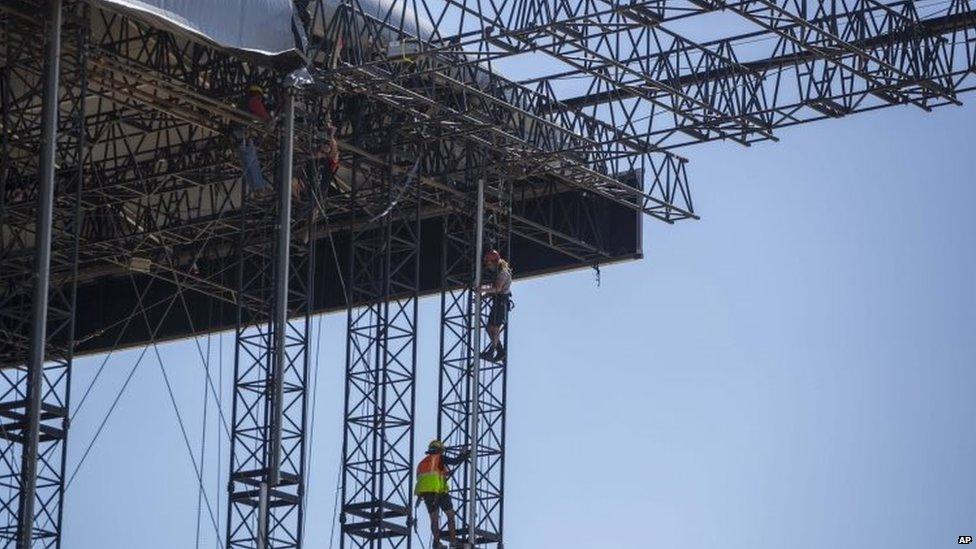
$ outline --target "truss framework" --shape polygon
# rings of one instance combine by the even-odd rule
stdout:
[[[404,70],[381,58],[342,69],[350,73],[372,70],[375,78],[402,83],[421,74],[437,80],[443,72],[470,72],[462,81],[472,82],[475,74],[489,94],[504,98],[520,116],[545,116],[579,132],[578,141],[565,141],[559,150],[588,150],[614,144],[644,151],[659,151],[716,139],[730,139],[745,144],[774,137],[773,130],[784,126],[898,104],[913,104],[924,109],[957,102],[957,94],[972,89],[974,3],[966,0],[952,0],[942,16],[921,17],[914,2],[906,0],[886,3],[870,0],[699,1],[689,0],[532,2],[521,0],[483,5],[472,0],[433,0],[424,4],[432,24],[419,37],[410,19],[397,9],[377,16],[376,27],[416,43],[410,57],[421,70]],[[758,30],[716,39],[694,40],[675,30],[694,17],[731,17],[752,23]],[[515,59],[534,62],[540,73],[514,83],[504,79],[494,70]],[[611,138],[580,142],[595,130],[565,122],[567,112],[580,119],[608,124],[615,129]],[[539,101],[520,101],[516,90],[531,90]],[[614,155],[592,155],[594,167],[606,163]]]
[[[477,2],[470,0],[428,0],[417,3],[391,3],[384,13],[363,0],[307,1],[313,73],[326,92],[303,99],[295,144],[296,165],[313,160],[324,119],[335,123],[342,152],[340,176],[327,182],[316,209],[301,205],[290,230],[288,323],[272,322],[276,220],[272,203],[242,191],[233,128],[259,141],[261,163],[275,165],[278,133],[236,105],[245,86],[259,82],[269,91],[268,104],[281,103],[280,69],[262,66],[83,2],[65,3],[48,326],[41,410],[32,422],[26,380],[40,166],[43,56],[40,41],[48,4],[37,0],[9,0],[0,4],[0,375],[0,476],[11,486],[23,486],[23,430],[41,432],[36,501],[30,527],[20,511],[19,491],[0,495],[0,512],[9,515],[0,538],[8,542],[29,527],[36,544],[59,544],[63,461],[77,285],[141,272],[163,283],[239,307],[234,460],[229,492],[228,546],[300,546],[304,466],[304,395],[313,240],[349,230],[365,251],[385,254],[386,264],[353,267],[364,277],[362,296],[352,300],[373,316],[350,324],[350,342],[373,349],[371,361],[349,380],[361,393],[396,395],[367,413],[347,407],[349,425],[374,413],[388,422],[371,428],[378,443],[348,463],[348,486],[370,486],[368,498],[358,487],[342,498],[350,517],[360,511],[361,529],[345,524],[343,544],[372,547],[409,545],[409,513],[401,510],[411,477],[413,382],[417,283],[408,266],[419,262],[419,232],[402,233],[426,218],[444,217],[440,433],[456,447],[467,442],[471,396],[464,366],[472,361],[471,323],[476,311],[462,288],[471,283],[472,177],[489,179],[487,240],[501,247],[517,236],[590,266],[614,256],[594,220],[594,198],[668,222],[696,217],[681,147],[721,139],[747,144],[775,138],[780,128],[897,105],[926,109],[958,103],[976,75],[976,4],[970,0],[949,0],[937,15],[908,0],[600,0]],[[484,365],[482,384],[477,517],[461,516],[477,525],[480,542],[502,542],[505,370]],[[270,431],[281,432],[281,483],[267,488],[271,509],[259,517],[252,505],[268,472]],[[746,30],[732,36],[695,36],[694,24],[709,17]],[[411,175],[415,186],[394,205],[388,189]],[[508,70],[528,61],[539,70],[523,79]],[[271,356],[285,341],[286,365],[277,369]],[[391,162],[390,121],[396,120],[397,159]],[[269,378],[282,380],[280,396],[268,392]],[[353,165],[357,200],[348,200]]]
[[[76,69],[85,63],[85,46],[88,40],[87,9],[83,3],[53,3],[48,12],[61,11],[45,29],[25,25],[15,30],[4,20],[4,31],[46,37],[47,48],[52,48],[53,33],[59,33],[62,46],[68,46],[62,70],[51,69],[56,80],[51,96],[58,101],[52,106],[58,117],[53,127],[57,167],[50,167],[54,180],[54,203],[49,223],[60,230],[52,233],[48,287],[46,325],[39,335],[30,329],[37,307],[33,302],[32,289],[41,282],[40,256],[34,253],[35,230],[42,222],[28,230],[15,222],[10,201],[37,197],[42,188],[38,179],[26,178],[10,159],[20,145],[21,130],[40,123],[41,109],[52,108],[43,97],[47,87],[40,75],[27,75],[9,66],[0,71],[0,102],[2,106],[2,165],[0,169],[0,223],[5,233],[0,245],[0,270],[7,282],[0,289],[0,333],[16,348],[24,350],[31,344],[29,338],[40,338],[41,357],[21,362],[26,355],[18,353],[17,366],[0,370],[0,477],[7,488],[0,496],[0,538],[4,547],[60,547],[71,372],[75,336],[74,315],[81,211],[79,197],[84,186],[87,143],[82,105],[88,92],[84,72]],[[35,39],[33,44],[6,43],[4,55],[31,55],[42,47]],[[34,379],[28,365],[35,360],[41,361],[40,376]],[[29,218],[38,216],[36,203]],[[39,409],[34,409],[35,392]],[[60,17],[62,24],[52,23]]]
[[[476,285],[475,274],[475,241],[478,224],[474,215],[469,211],[445,216],[442,258],[442,271],[438,436],[446,445],[449,452],[458,453],[470,448],[474,437],[477,446],[476,459],[461,464],[452,476],[452,496],[456,502],[459,539],[470,544],[472,525],[476,534],[475,544],[502,544],[506,383],[508,361],[497,363],[480,359],[481,349],[476,349],[475,331],[486,325],[490,306],[488,299],[476,304],[477,294],[471,290]],[[497,249],[506,257],[510,257],[511,217],[505,214],[512,209],[511,183],[488,170],[471,170],[465,179],[468,183],[482,179],[486,182],[486,203],[493,205],[485,211],[483,242],[485,249]],[[478,403],[477,434],[473,433],[471,417],[475,398]],[[508,323],[502,327],[501,336],[507,349]],[[476,324],[475,315],[482,316],[481,322]],[[475,490],[471,486],[471,478],[475,479]],[[481,361],[477,369],[474,361]],[[476,499],[472,507],[472,493]]]
[[[301,548],[305,487],[306,383],[309,365],[309,335],[315,273],[315,260],[310,235],[313,218],[317,211],[315,197],[319,168],[313,161],[308,172],[293,180],[287,149],[291,147],[290,131],[283,131],[276,184],[277,203],[269,204],[269,197],[250,193],[241,209],[237,267],[238,288],[236,344],[226,547]],[[267,235],[271,215],[279,222],[271,225],[274,235]]]
[[[411,547],[411,533],[413,480],[414,428],[417,320],[420,259],[420,182],[418,178],[419,160],[407,174],[396,176],[392,166],[409,164],[409,157],[397,142],[398,123],[391,121],[391,131],[385,145],[387,165],[378,185],[371,184],[357,162],[353,163],[349,199],[354,209],[374,210],[375,225],[360,228],[350,227],[350,248],[347,281],[348,320],[347,329],[345,407],[342,472],[341,547]]]

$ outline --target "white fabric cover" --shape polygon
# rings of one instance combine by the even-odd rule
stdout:
[[[293,30],[294,9],[292,0],[95,0],[95,4],[103,4],[106,8],[123,11],[152,25],[181,34],[189,34],[205,40],[219,47],[270,57],[297,54],[296,36]]]

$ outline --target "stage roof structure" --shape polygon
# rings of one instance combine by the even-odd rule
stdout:
[[[345,311],[348,320],[342,491],[343,544],[352,547],[410,547],[417,300],[426,294],[441,296],[438,433],[452,451],[468,447],[476,457],[462,468],[455,492],[466,542],[501,547],[503,540],[506,363],[481,360],[480,252],[492,247],[513,261],[518,279],[642,258],[644,218],[669,223],[697,219],[689,177],[693,146],[719,140],[748,146],[778,139],[781,129],[895,106],[922,111],[961,103],[976,74],[976,5],[970,0],[601,0],[476,2],[472,0],[298,0],[224,1],[154,0],[4,0],[0,5],[0,369],[2,376],[0,475],[18,489],[0,497],[0,513],[8,515],[1,538],[53,547],[59,544],[71,363],[74,356],[233,329],[237,353],[225,545],[229,547],[300,547],[302,535],[309,316],[318,312]]]

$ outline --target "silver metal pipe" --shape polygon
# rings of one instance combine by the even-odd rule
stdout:
[[[270,457],[268,482],[273,488],[280,483],[281,450],[283,419],[283,380],[287,362],[286,349],[291,219],[293,144],[294,146],[294,98],[292,90],[287,90],[283,109],[284,121],[282,136],[280,165],[281,169],[279,190],[278,234],[276,254],[275,308],[273,322],[275,329],[275,354],[273,374],[273,407]]]
[[[258,516],[256,549],[264,549],[267,547],[268,533],[268,494],[269,490],[267,482],[261,482],[259,486]]]
[[[480,425],[480,392],[481,332],[482,324],[481,320],[482,294],[481,282],[482,274],[482,266],[484,215],[484,178],[479,178],[478,183],[478,190],[476,214],[476,219],[474,283],[474,309],[473,362],[471,390],[470,429],[469,499],[468,522],[469,529],[468,540],[470,547],[475,547],[477,538],[476,532],[478,456],[478,441]]]
[[[35,261],[36,278],[33,291],[32,316],[32,328],[27,380],[27,404],[25,412],[28,426],[22,456],[17,548],[30,549],[32,542],[37,474],[37,462],[39,455],[39,442],[49,285],[57,137],[59,88],[59,72],[61,45],[60,37],[62,23],[61,0],[53,0],[50,4],[51,9],[46,31],[47,36],[42,113],[42,140],[39,163],[41,168],[36,226]]]

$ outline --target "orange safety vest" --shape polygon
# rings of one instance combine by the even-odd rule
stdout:
[[[415,490],[415,494],[440,494],[449,492],[448,476],[449,472],[442,462],[441,454],[429,454],[420,463],[417,468],[417,481]]]

